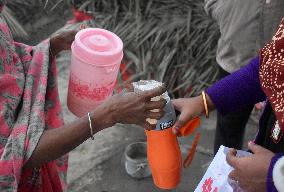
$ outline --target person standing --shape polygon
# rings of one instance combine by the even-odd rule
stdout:
[[[216,59],[217,63],[219,66],[219,80],[238,70],[245,65],[258,53],[259,49],[265,45],[271,39],[284,15],[284,0],[211,0],[205,0],[205,12],[217,22],[221,33],[217,48]],[[217,112],[217,118],[215,139],[214,146],[214,153],[216,154],[221,144],[222,145],[238,149],[242,148],[244,134],[246,125],[254,105],[250,105],[242,108],[237,111],[224,115]]]
[[[226,158],[227,162],[233,169],[227,177],[237,182],[242,189],[247,192],[284,192],[284,133],[284,101],[284,56],[284,17],[277,31],[270,42],[265,45],[259,52],[246,66],[222,79],[203,91],[201,95],[190,98],[181,98],[172,100],[174,107],[181,113],[173,129],[176,134],[179,134],[179,127],[183,127],[183,123],[203,114],[209,117],[209,112],[216,109],[222,114],[226,114],[231,112],[236,111],[244,106],[253,105],[261,101],[266,101],[264,109],[259,121],[259,128],[256,137],[248,143],[248,148],[252,154],[244,157],[237,156],[237,152],[234,148],[229,151]]]
[[[147,129],[152,129],[156,126],[149,124],[146,120],[147,118],[159,120],[164,114],[163,109],[166,103],[164,99],[157,101],[151,101],[151,98],[163,94],[166,90],[165,86],[161,86],[155,89],[141,93],[135,93],[130,87],[124,92],[112,96],[103,103],[90,111],[83,117],[75,119],[72,123],[64,125],[61,104],[59,98],[57,78],[57,68],[55,60],[57,54],[64,50],[69,50],[77,32],[76,30],[62,32],[47,39],[35,46],[31,46],[16,42],[14,40],[10,30],[4,19],[5,18],[2,11],[5,5],[5,0],[0,0],[0,114],[0,191],[11,192],[61,192],[66,191],[66,177],[68,165],[68,153],[89,138],[94,139],[93,135],[104,129],[111,127],[117,123],[136,124]],[[158,108],[158,112],[150,111]]]

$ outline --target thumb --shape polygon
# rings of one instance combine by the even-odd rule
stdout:
[[[249,141],[248,144],[249,151],[250,149],[254,154],[257,153],[263,152],[265,149],[266,151],[266,149],[259,145],[258,145],[251,141]]]
[[[237,152],[235,149],[230,149],[226,157],[226,160],[228,164],[234,168],[237,167],[238,159],[236,156]]]
[[[184,112],[182,112],[178,118],[175,124],[174,123],[174,128],[173,130],[176,135],[182,127],[185,126],[185,125],[188,121],[192,119],[191,116],[188,115]]]

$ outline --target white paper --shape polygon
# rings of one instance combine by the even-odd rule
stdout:
[[[229,148],[222,146],[221,146],[218,151],[206,172],[202,179],[195,190],[195,192],[242,192],[242,190],[235,181],[232,180],[228,178],[229,173],[234,169],[228,164],[226,160],[226,156],[229,150]],[[251,154],[251,153],[244,151],[238,150],[237,156],[240,157],[247,156]]]

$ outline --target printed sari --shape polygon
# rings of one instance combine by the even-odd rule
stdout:
[[[67,166],[67,155],[55,161],[44,164],[38,168],[23,168],[33,153],[41,136],[45,130],[58,128],[63,125],[63,121],[62,112],[59,99],[57,81],[56,65],[49,57],[49,41],[47,40],[35,46],[28,46],[14,41],[7,25],[1,15],[0,18],[0,191],[30,191],[28,192],[40,191],[57,192],[64,191],[65,185]],[[0,7],[2,11],[4,1],[0,0]]]

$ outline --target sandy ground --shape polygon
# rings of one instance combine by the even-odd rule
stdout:
[[[14,38],[17,40],[21,42],[26,43],[30,45],[34,45],[43,40],[47,38],[53,33],[57,30],[61,28],[72,16],[71,9],[66,4],[62,3],[57,7],[57,8],[52,11],[49,10],[51,9],[44,9],[44,5],[39,5],[33,8],[29,16],[26,16],[26,18],[23,18],[23,16],[18,14],[13,15],[17,18],[29,35],[29,39]],[[14,10],[15,13],[18,10]]]
[[[89,192],[124,192],[122,191],[151,192],[162,191],[155,187],[151,177],[140,180],[135,180],[127,175],[124,168],[124,149],[130,143],[138,141],[144,141],[145,137],[143,129],[132,125],[116,125],[116,126],[103,131],[95,135],[95,141],[88,140],[71,152],[69,158],[68,182],[69,186],[68,191]],[[210,119],[202,119],[202,123],[199,129],[201,133],[201,139],[194,159],[191,166],[183,171],[182,176],[182,180],[179,186],[173,191],[184,192],[189,192],[193,191],[204,173],[213,157],[214,126],[215,128],[216,115],[212,113]],[[31,44],[35,44],[41,40],[46,38],[57,29],[63,26],[66,21],[71,15],[70,10],[62,8],[52,13],[46,13],[39,15],[32,24],[28,23],[25,26],[31,36],[25,42]],[[57,59],[59,75],[58,79],[60,96],[64,113],[65,122],[69,123],[77,119],[69,111],[66,104],[66,98],[68,86],[70,58],[70,52],[64,52]],[[193,135],[188,137],[179,139],[181,150],[184,157],[187,153],[193,139]],[[252,119],[248,125],[246,136],[246,141],[252,138],[256,131],[256,124]]]

